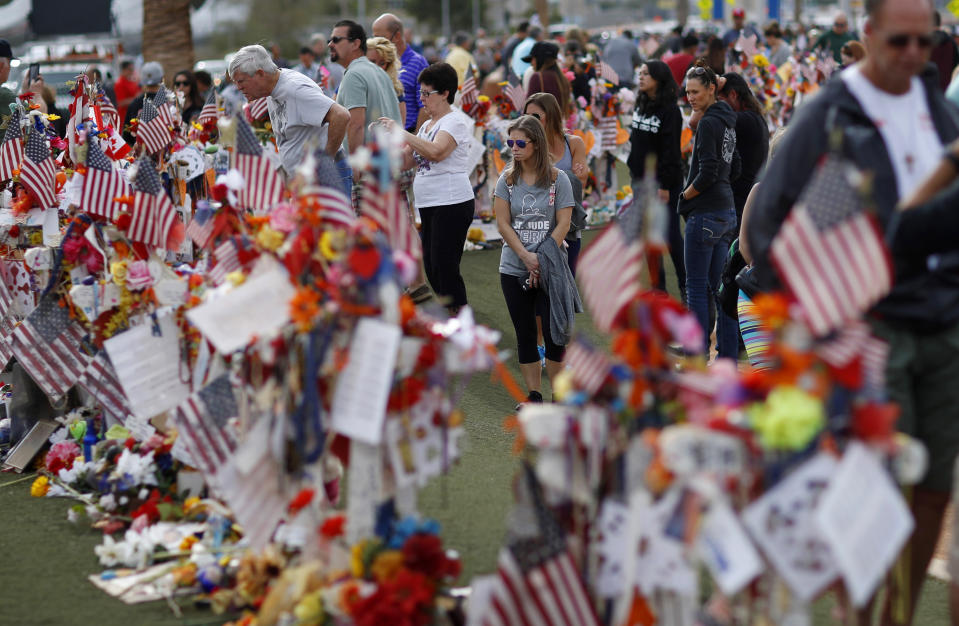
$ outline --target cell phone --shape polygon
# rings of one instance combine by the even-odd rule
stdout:
[[[36,81],[40,74],[40,63],[30,63],[28,70],[28,84],[31,84]]]

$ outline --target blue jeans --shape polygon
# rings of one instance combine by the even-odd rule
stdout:
[[[727,210],[692,214],[687,219],[684,245],[686,272],[686,290],[688,306],[704,331],[704,353],[708,356],[710,343],[709,298],[716,299],[729,247],[736,236],[737,218],[734,207]],[[719,357],[738,358],[738,322],[725,314],[717,300],[717,349]]]
[[[353,182],[352,171],[351,167],[349,166],[347,158],[343,157],[335,160],[336,167],[342,179],[343,189],[348,199],[351,199]]]

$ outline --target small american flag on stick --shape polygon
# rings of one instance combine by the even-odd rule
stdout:
[[[151,160],[147,158],[141,158],[137,164],[136,174],[131,182],[134,190],[133,214],[127,234],[130,239],[158,247],[165,247],[167,239],[177,220],[177,213],[161,184],[161,180]]]
[[[116,128],[124,120],[120,120],[118,112],[114,105],[107,95],[102,85],[97,84],[97,88],[96,101],[99,106],[103,123]]]
[[[199,248],[205,248],[213,234],[213,230],[216,222],[216,217],[213,209],[201,209],[196,211],[192,219],[186,229],[186,233],[194,242]]]
[[[169,94],[164,85],[161,84],[158,91],[153,99],[152,104],[156,108],[163,123],[168,128],[174,125],[174,116],[172,106],[170,102]],[[145,97],[144,104],[148,101]]]
[[[21,125],[21,114],[18,108],[9,119],[2,146],[0,146],[0,180],[5,181],[13,177],[13,170],[18,169],[23,159],[24,154],[22,141],[23,137]]]
[[[145,99],[139,115],[139,122],[136,133],[138,141],[143,144],[148,154],[154,154],[164,149],[172,141],[169,127],[158,110],[150,100]]]
[[[467,71],[467,76],[460,88],[461,94],[461,107],[463,111],[468,112],[477,103],[478,93],[476,81],[471,68]]]
[[[93,359],[80,378],[77,384],[91,395],[96,400],[103,412],[122,424],[131,413],[128,402],[113,366],[105,350],[101,350]]]
[[[241,270],[243,266],[239,258],[237,242],[232,239],[227,239],[214,250],[214,254],[216,262],[209,274],[214,284],[218,285],[224,281],[229,273]]]
[[[20,181],[28,191],[32,193],[42,208],[47,208],[55,205],[56,201],[55,188],[55,171],[54,162],[45,136],[43,132],[33,127],[27,139],[25,154],[20,171]]]
[[[611,370],[611,363],[604,353],[590,345],[584,339],[580,338],[571,343],[567,348],[564,360],[566,367],[572,372],[575,382],[590,395],[595,395]]]
[[[356,215],[352,207],[350,199],[342,192],[335,188],[324,186],[319,186],[316,192],[316,196],[320,206],[319,213],[321,218],[329,222],[340,224],[344,226],[351,226],[356,220]]]
[[[612,83],[614,86],[619,84],[620,78],[618,74],[609,64],[604,61],[600,61],[598,65],[598,71],[599,77],[607,82]]]
[[[71,318],[69,310],[59,305],[59,297],[53,294],[45,295],[35,310],[13,331],[11,343],[14,355],[38,386],[52,399],[59,399],[76,383],[88,366],[90,357],[82,347],[84,332],[79,323]]]
[[[521,112],[525,106],[526,92],[520,80],[511,72],[508,80],[502,88],[503,95],[510,100],[515,110]]]
[[[4,369],[9,361],[13,354],[11,339],[16,323],[13,307],[13,298],[4,280],[0,276],[0,370]]]
[[[211,89],[206,101],[198,117],[198,121],[201,125],[208,121],[214,121],[217,119],[216,90]]]
[[[249,124],[241,117],[237,117],[237,141],[235,159],[236,167],[244,178],[245,187],[238,192],[238,203],[243,208],[250,208],[257,212],[266,212],[283,199],[284,184],[271,161],[263,154],[263,150]]]
[[[864,211],[860,195],[853,182],[862,175],[850,165],[833,155],[823,161],[783,224],[771,247],[771,257],[784,281],[804,310],[807,323],[816,336],[822,336],[852,320],[856,319],[890,290],[893,276],[890,258],[874,220]]]
[[[103,153],[95,139],[89,138],[87,142],[88,147],[86,164],[87,170],[84,177],[81,198],[80,209],[88,213],[104,217],[112,221],[120,211],[125,209],[124,205],[116,201],[116,198],[129,195],[129,186],[121,173],[113,167],[112,163]]]
[[[380,227],[393,250],[402,250],[415,259],[422,258],[422,245],[418,233],[413,224],[411,216],[400,196],[396,185],[388,183],[385,190],[375,178],[366,184],[360,205],[360,213],[373,221]]]
[[[254,122],[263,119],[268,113],[268,97],[263,97],[247,103],[244,107],[244,109],[250,122]]]
[[[638,237],[629,238],[619,223],[614,223],[607,227],[605,231],[587,248],[579,262],[578,277],[585,298],[597,327],[605,332],[609,332],[619,311],[640,292],[639,278],[643,249]],[[635,202],[631,211],[636,211]]]
[[[210,476],[214,476],[220,467],[229,461],[237,446],[236,438],[228,423],[230,419],[238,415],[238,406],[228,374],[223,374],[198,391],[193,394],[177,407],[175,420],[179,437],[183,438],[184,443],[201,471]]]

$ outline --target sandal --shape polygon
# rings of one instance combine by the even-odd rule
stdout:
[[[415,304],[421,304],[428,301],[434,297],[433,292],[425,282],[415,289],[408,292],[408,294]]]

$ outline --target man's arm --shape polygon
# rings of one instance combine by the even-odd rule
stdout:
[[[328,140],[325,150],[333,158],[340,148],[347,131],[347,127],[351,119],[350,112],[337,103],[333,103],[323,121],[328,124]]]
[[[349,120],[346,127],[346,132],[348,149],[351,154],[355,152],[357,148],[364,144],[365,132],[366,107],[355,107],[348,110]]]

